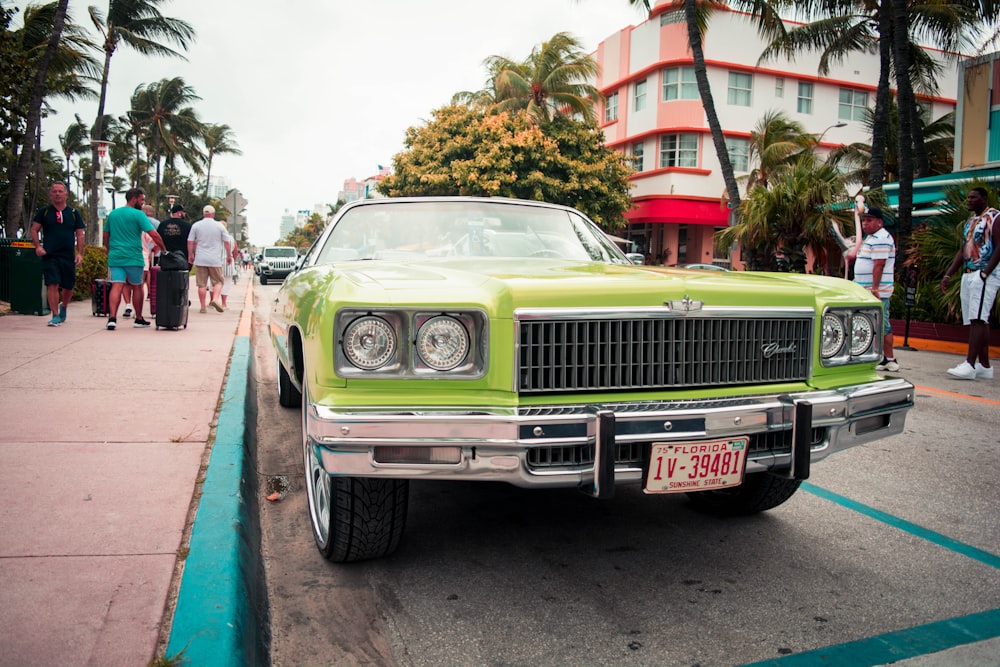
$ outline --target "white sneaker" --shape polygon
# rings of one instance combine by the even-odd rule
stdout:
[[[885,365],[884,370],[890,372],[898,372],[900,368],[898,362],[894,359],[889,359],[885,361]]]
[[[977,362],[974,367],[975,373],[975,377],[978,379],[993,379],[993,366],[987,367],[983,366],[980,362]]]
[[[947,370],[947,374],[953,378],[965,380],[972,380],[977,377],[976,368],[964,360],[962,363],[955,367]]]

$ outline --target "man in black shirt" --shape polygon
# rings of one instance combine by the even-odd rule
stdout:
[[[38,209],[33,219],[30,231],[36,254],[42,261],[43,280],[47,288],[47,298],[52,316],[47,326],[60,326],[65,320],[68,305],[71,301],[76,279],[76,268],[82,263],[84,246],[84,224],[80,212],[67,205],[67,188],[62,182],[55,182],[50,187],[49,193],[51,204]],[[59,292],[60,287],[62,291],[61,303]]]
[[[156,229],[162,238],[168,252],[181,251],[187,257],[188,247],[187,240],[192,225],[185,218],[186,214],[184,206],[178,203],[171,208],[171,217],[162,221]],[[187,258],[190,265],[192,258]]]

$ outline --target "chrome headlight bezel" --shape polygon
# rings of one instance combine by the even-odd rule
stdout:
[[[826,367],[877,362],[882,358],[882,323],[883,313],[880,306],[828,308],[824,310],[821,320],[820,343],[820,362]]]
[[[471,348],[471,337],[462,321],[449,315],[439,315],[426,319],[419,327],[415,341],[416,361],[423,367],[436,371],[448,371],[456,368],[465,362]]]
[[[334,319],[334,365],[337,376],[348,378],[421,378],[478,379],[486,375],[488,354],[488,317],[484,311],[468,309],[430,311],[426,309],[406,308],[365,309],[350,307],[339,310]],[[351,325],[366,318],[376,318],[392,328],[398,343],[394,355],[380,366],[366,369],[355,363],[345,346],[350,343],[348,336]],[[433,354],[427,350],[422,353],[419,346],[427,344],[426,336],[433,334],[441,326],[459,338],[461,353],[456,353],[445,362],[435,361]]]

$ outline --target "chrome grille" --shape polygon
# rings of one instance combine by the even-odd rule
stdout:
[[[807,378],[811,347],[812,317],[739,318],[675,317],[637,318],[567,319],[544,318],[519,321],[518,391],[524,393],[591,391],[749,385],[803,380]]]

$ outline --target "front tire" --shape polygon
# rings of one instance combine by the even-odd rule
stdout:
[[[260,274],[259,275],[259,281],[261,285],[267,285],[268,283],[267,277],[262,273]]]
[[[278,370],[278,401],[281,406],[289,408],[299,407],[302,403],[302,397],[301,393],[294,385],[289,374],[279,359],[277,362]]]
[[[397,549],[405,528],[408,505],[408,480],[330,476],[323,467],[315,444],[307,437],[306,412],[309,408],[308,393],[306,389],[302,403],[302,439],[309,515],[316,545],[322,555],[332,562],[351,562],[377,558],[389,555]]]
[[[700,511],[718,516],[746,516],[774,508],[791,498],[800,486],[801,480],[790,479],[766,473],[753,473],[745,476],[742,484],[731,489],[712,491],[692,492],[687,494],[690,501]]]

